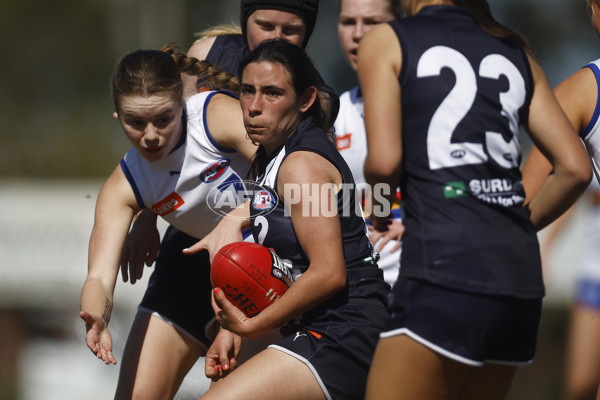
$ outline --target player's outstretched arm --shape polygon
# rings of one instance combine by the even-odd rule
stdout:
[[[112,341],[108,328],[113,306],[113,294],[119,270],[121,251],[133,216],[139,209],[132,190],[119,165],[108,179],[101,189],[96,206],[94,224],[90,238],[88,260],[88,273],[82,289],[80,301],[80,316],[86,325],[86,342],[91,350],[106,363],[116,363],[112,353]]]

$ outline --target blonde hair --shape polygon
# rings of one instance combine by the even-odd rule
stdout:
[[[195,33],[194,36],[197,40],[202,39],[220,36],[227,35],[241,35],[242,31],[240,26],[235,24],[225,24],[221,25],[217,25],[206,29],[198,33]]]

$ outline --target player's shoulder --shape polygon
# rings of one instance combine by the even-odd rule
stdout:
[[[205,60],[207,57],[209,52],[216,40],[216,36],[208,37],[199,39],[195,41],[189,49],[187,53],[187,57],[194,57],[200,60]]]

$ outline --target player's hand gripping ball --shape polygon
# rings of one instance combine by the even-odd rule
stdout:
[[[258,314],[284,293],[293,284],[293,276],[291,270],[280,258],[265,247],[256,243],[244,242],[235,242],[222,247],[214,257],[211,267],[211,279],[213,287],[218,287],[222,289],[228,299],[248,317],[252,317]]]

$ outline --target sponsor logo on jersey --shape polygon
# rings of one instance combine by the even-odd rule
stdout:
[[[152,211],[158,215],[163,216],[163,217],[171,213],[176,210],[184,204],[184,200],[175,192],[173,192],[160,201],[155,204],[151,207]]]
[[[181,171],[174,170],[170,170],[172,171],[169,171],[169,176],[180,175]]]
[[[210,164],[204,168],[199,177],[203,182],[208,183],[212,182],[220,178],[224,174],[227,169],[229,165],[230,161],[226,159],[221,160],[217,161]]]
[[[471,191],[474,195],[487,194],[504,194],[513,192],[513,181],[509,179],[504,179],[497,178],[493,179],[474,179],[469,182],[469,187]]]
[[[449,182],[445,183],[443,189],[444,193],[444,197],[448,199],[451,198],[463,197],[468,195],[468,193],[464,182],[458,181],[454,182]]]
[[[515,182],[510,179],[500,178],[493,178],[491,179],[471,179],[466,186],[464,182],[459,181],[453,182],[448,182],[444,184],[444,198],[449,199],[463,197],[470,195],[484,202],[505,207],[511,207],[522,206],[525,200],[521,181]]]
[[[505,207],[511,207],[522,206],[525,199],[521,181],[514,181],[510,179],[492,178],[494,179],[472,179],[469,183],[469,188],[472,194],[478,198],[478,199],[487,203],[498,205]]]
[[[339,151],[350,148],[351,146],[351,141],[352,133],[345,133],[347,134],[343,135],[336,136],[336,147],[338,151]]]

